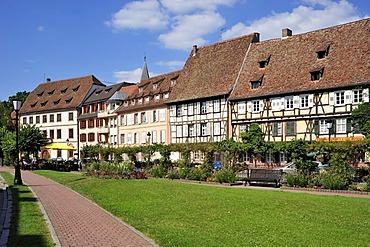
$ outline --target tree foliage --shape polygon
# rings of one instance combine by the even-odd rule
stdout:
[[[247,131],[241,133],[241,137],[243,144],[243,146],[251,156],[253,161],[256,162],[257,160],[258,155],[263,155],[266,151],[266,141],[264,140],[264,136],[262,131],[258,124],[254,123],[254,124],[250,125]]]
[[[352,112],[352,126],[358,126],[358,129],[363,135],[368,136],[369,136],[370,132],[370,103],[368,102],[360,104],[357,108],[355,108]]]

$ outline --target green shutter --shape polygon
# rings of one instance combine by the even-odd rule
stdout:
[[[314,122],[314,131],[315,135],[319,135],[319,122],[320,121],[316,120]]]
[[[331,134],[335,134],[336,132],[336,120],[334,119],[333,118],[332,123]]]
[[[286,135],[289,136],[295,135],[295,122],[293,121],[289,121],[287,122],[286,123]]]
[[[348,133],[352,132],[352,130],[351,119],[349,118],[347,118],[346,128],[347,132]]]
[[[273,136],[277,136],[278,134],[278,124],[279,123],[275,122],[273,124]]]

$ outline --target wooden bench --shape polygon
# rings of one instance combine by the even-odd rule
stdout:
[[[247,181],[250,185],[253,183],[269,184],[272,183],[276,186],[274,187],[278,187],[280,186],[280,182],[282,175],[282,171],[280,170],[260,169],[251,169],[247,172],[238,173],[237,178],[240,181],[244,181],[246,186]]]

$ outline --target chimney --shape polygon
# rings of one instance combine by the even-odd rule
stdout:
[[[47,78],[46,80],[47,82],[51,82],[51,78]]]
[[[289,29],[289,28],[286,28],[282,29],[282,36],[283,38],[292,36],[292,30]]]
[[[193,48],[192,53],[193,51],[193,56],[196,56],[197,50],[197,45],[194,45]]]

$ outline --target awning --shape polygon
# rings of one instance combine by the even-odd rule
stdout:
[[[41,147],[41,149],[45,149],[60,150],[76,150],[78,149],[73,147],[62,143],[52,143],[50,144],[49,144],[43,147]]]

